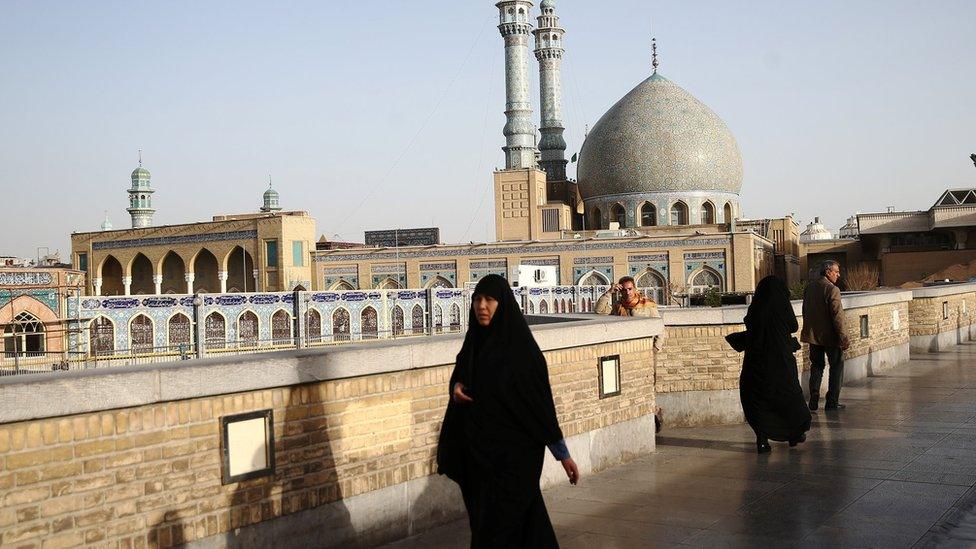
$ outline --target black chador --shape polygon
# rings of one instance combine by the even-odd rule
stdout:
[[[476,548],[513,547],[558,547],[556,537],[543,500],[539,485],[546,445],[560,442],[563,438],[557,419],[545,359],[533,337],[506,280],[498,275],[488,275],[479,282],[473,293],[491,296],[499,303],[488,327],[480,327],[473,310],[469,316],[468,330],[451,378],[450,388],[460,381],[473,402],[464,404],[449,402],[441,430],[437,458],[439,471],[459,484],[468,513],[472,535],[471,546]]]
[[[782,280],[774,276],[766,276],[758,285],[744,321],[747,330],[726,337],[736,351],[745,351],[740,380],[740,396],[745,418],[756,433],[760,453],[769,449],[766,439],[795,443],[804,441],[811,424],[811,416],[804,399],[798,378],[797,364],[794,353],[800,346],[792,335],[799,328],[789,297],[789,291]]]

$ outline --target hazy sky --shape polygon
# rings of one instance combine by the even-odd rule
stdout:
[[[140,147],[153,180],[156,225],[204,220],[215,214],[257,211],[270,173],[285,208],[310,210],[321,234],[361,241],[363,229],[440,226],[444,242],[490,239],[494,236],[491,171],[502,163],[504,93],[502,40],[496,29],[497,13],[491,0],[333,2],[59,2],[5,0],[0,5],[0,253],[32,257],[38,245],[69,252],[71,231],[97,230],[106,209],[117,229],[129,226],[126,189]],[[592,125],[615,101],[650,74],[650,34],[658,36],[662,74],[692,93],[722,117],[737,138],[744,159],[743,212],[751,218],[795,213],[803,225],[818,214],[835,231],[852,212],[928,208],[946,187],[976,186],[976,171],[967,156],[976,150],[976,52],[971,1],[694,2],[558,0],[558,12],[567,31],[564,77],[568,154],[578,150],[586,123]],[[533,107],[538,109],[537,68],[533,58]]]

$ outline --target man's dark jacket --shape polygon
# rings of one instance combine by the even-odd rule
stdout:
[[[844,315],[840,290],[824,276],[820,276],[811,280],[805,288],[802,313],[803,317],[803,325],[801,333],[801,342],[828,347],[840,347],[844,338]]]

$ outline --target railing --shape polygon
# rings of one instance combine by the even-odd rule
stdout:
[[[336,292],[296,292],[233,294],[203,294],[184,296],[120,296],[102,297],[82,296],[69,302],[67,352],[4,358],[0,365],[0,375],[8,375],[175,362],[205,357],[260,353],[291,349],[340,345],[347,343],[412,338],[466,331],[472,288],[435,288],[426,290],[375,290]],[[592,312],[608,286],[513,287],[515,298],[526,314],[554,315]],[[662,288],[640,288],[643,294],[660,301]],[[219,323],[206,323],[215,313],[221,317]]]

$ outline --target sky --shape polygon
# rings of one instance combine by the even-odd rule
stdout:
[[[213,215],[257,211],[270,177],[285,209],[308,210],[326,238],[362,241],[364,230],[437,226],[445,243],[493,239],[492,169],[503,165],[504,83],[503,41],[497,30],[497,11],[492,0],[377,0],[370,2],[71,2],[4,0],[0,8],[0,255],[35,257],[40,246],[69,256],[71,232],[97,230],[106,214],[116,228],[129,227],[126,192],[139,148],[152,175],[156,225],[209,220]],[[563,77],[567,157],[579,149],[585,130],[630,89],[650,75],[650,37],[657,36],[662,73],[717,112],[736,136],[743,158],[742,210],[747,217],[775,217],[793,213],[803,227],[817,215],[834,231],[854,212],[928,209],[946,187],[976,187],[976,169],[967,156],[976,151],[976,38],[972,30],[972,4],[963,0],[917,1],[726,2],[720,1],[558,0],[557,10],[566,33]],[[533,106],[538,117],[537,63],[531,59]]]

